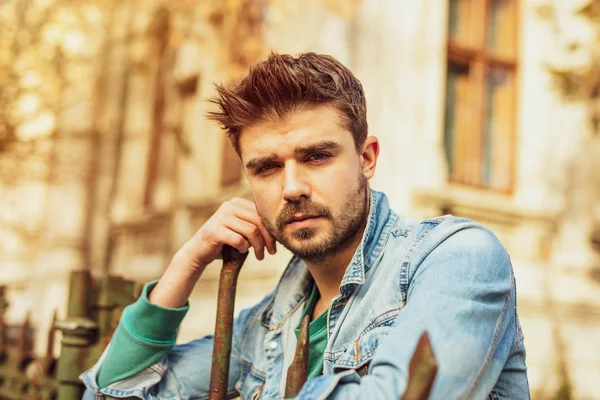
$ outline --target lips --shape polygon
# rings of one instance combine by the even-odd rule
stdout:
[[[300,216],[295,216],[289,219],[286,226],[294,230],[313,228],[317,225],[321,218],[320,216],[315,216],[304,215]]]
[[[302,221],[313,218],[317,218],[320,216],[316,215],[297,215],[288,219],[287,222],[289,224],[295,222]]]

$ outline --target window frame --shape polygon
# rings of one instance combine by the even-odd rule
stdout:
[[[448,181],[453,184],[507,193],[512,193],[514,189],[516,166],[516,142],[517,108],[519,81],[518,55],[519,19],[519,0],[503,0],[508,2],[511,40],[505,48],[491,49],[488,45],[488,28],[487,23],[493,0],[454,0],[469,3],[467,23],[466,31],[468,35],[461,37],[462,27],[456,37],[451,34],[451,4],[448,9],[447,49],[444,96],[444,116],[443,141],[448,167]],[[483,163],[484,149],[484,139],[486,119],[485,115],[488,105],[486,101],[487,79],[486,73],[493,68],[498,68],[508,73],[511,79],[509,100],[513,103],[509,107],[510,113],[508,135],[509,144],[508,179],[506,186],[498,187],[484,181],[483,172],[486,167]],[[469,159],[470,164],[475,159],[477,167],[476,171],[468,171],[464,164],[465,160],[457,162],[447,158],[447,120],[450,110],[448,104],[448,80],[451,64],[466,66],[468,70],[468,86],[469,94],[467,100],[473,107],[472,115],[469,124],[469,138],[474,139],[469,145],[476,155]],[[453,136],[451,148],[456,155],[456,138]],[[461,174],[457,174],[457,166],[462,167]],[[500,35],[507,29],[500,28]]]

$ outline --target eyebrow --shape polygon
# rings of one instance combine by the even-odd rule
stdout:
[[[262,157],[255,158],[249,161],[245,165],[247,169],[254,169],[260,165],[271,162],[273,162],[277,159],[277,155],[274,153],[270,155]]]
[[[325,150],[332,150],[340,148],[342,146],[338,142],[327,140],[329,141],[324,141],[302,147],[299,147],[294,150],[295,154],[301,155]]]
[[[338,142],[334,141],[328,140],[301,147],[297,147],[293,152],[297,155],[303,155],[319,151],[328,150],[332,150],[340,148],[341,146]],[[275,153],[271,153],[273,154],[267,156],[254,158],[246,163],[245,167],[248,169],[254,169],[261,165],[267,163],[274,162],[278,157]]]

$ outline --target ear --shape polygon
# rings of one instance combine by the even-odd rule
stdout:
[[[361,168],[366,178],[369,179],[374,175],[376,167],[377,160],[379,155],[379,144],[378,139],[374,136],[369,136],[365,141],[361,147],[360,158],[361,164]]]

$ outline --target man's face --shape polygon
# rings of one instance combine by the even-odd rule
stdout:
[[[254,124],[243,129],[239,142],[245,170],[253,192],[257,210],[269,232],[288,249],[305,260],[314,261],[322,260],[356,242],[365,225],[368,212],[368,183],[361,165],[362,156],[356,150],[351,132],[342,126],[340,112],[334,107],[326,105],[296,112],[283,119],[276,119]]]

